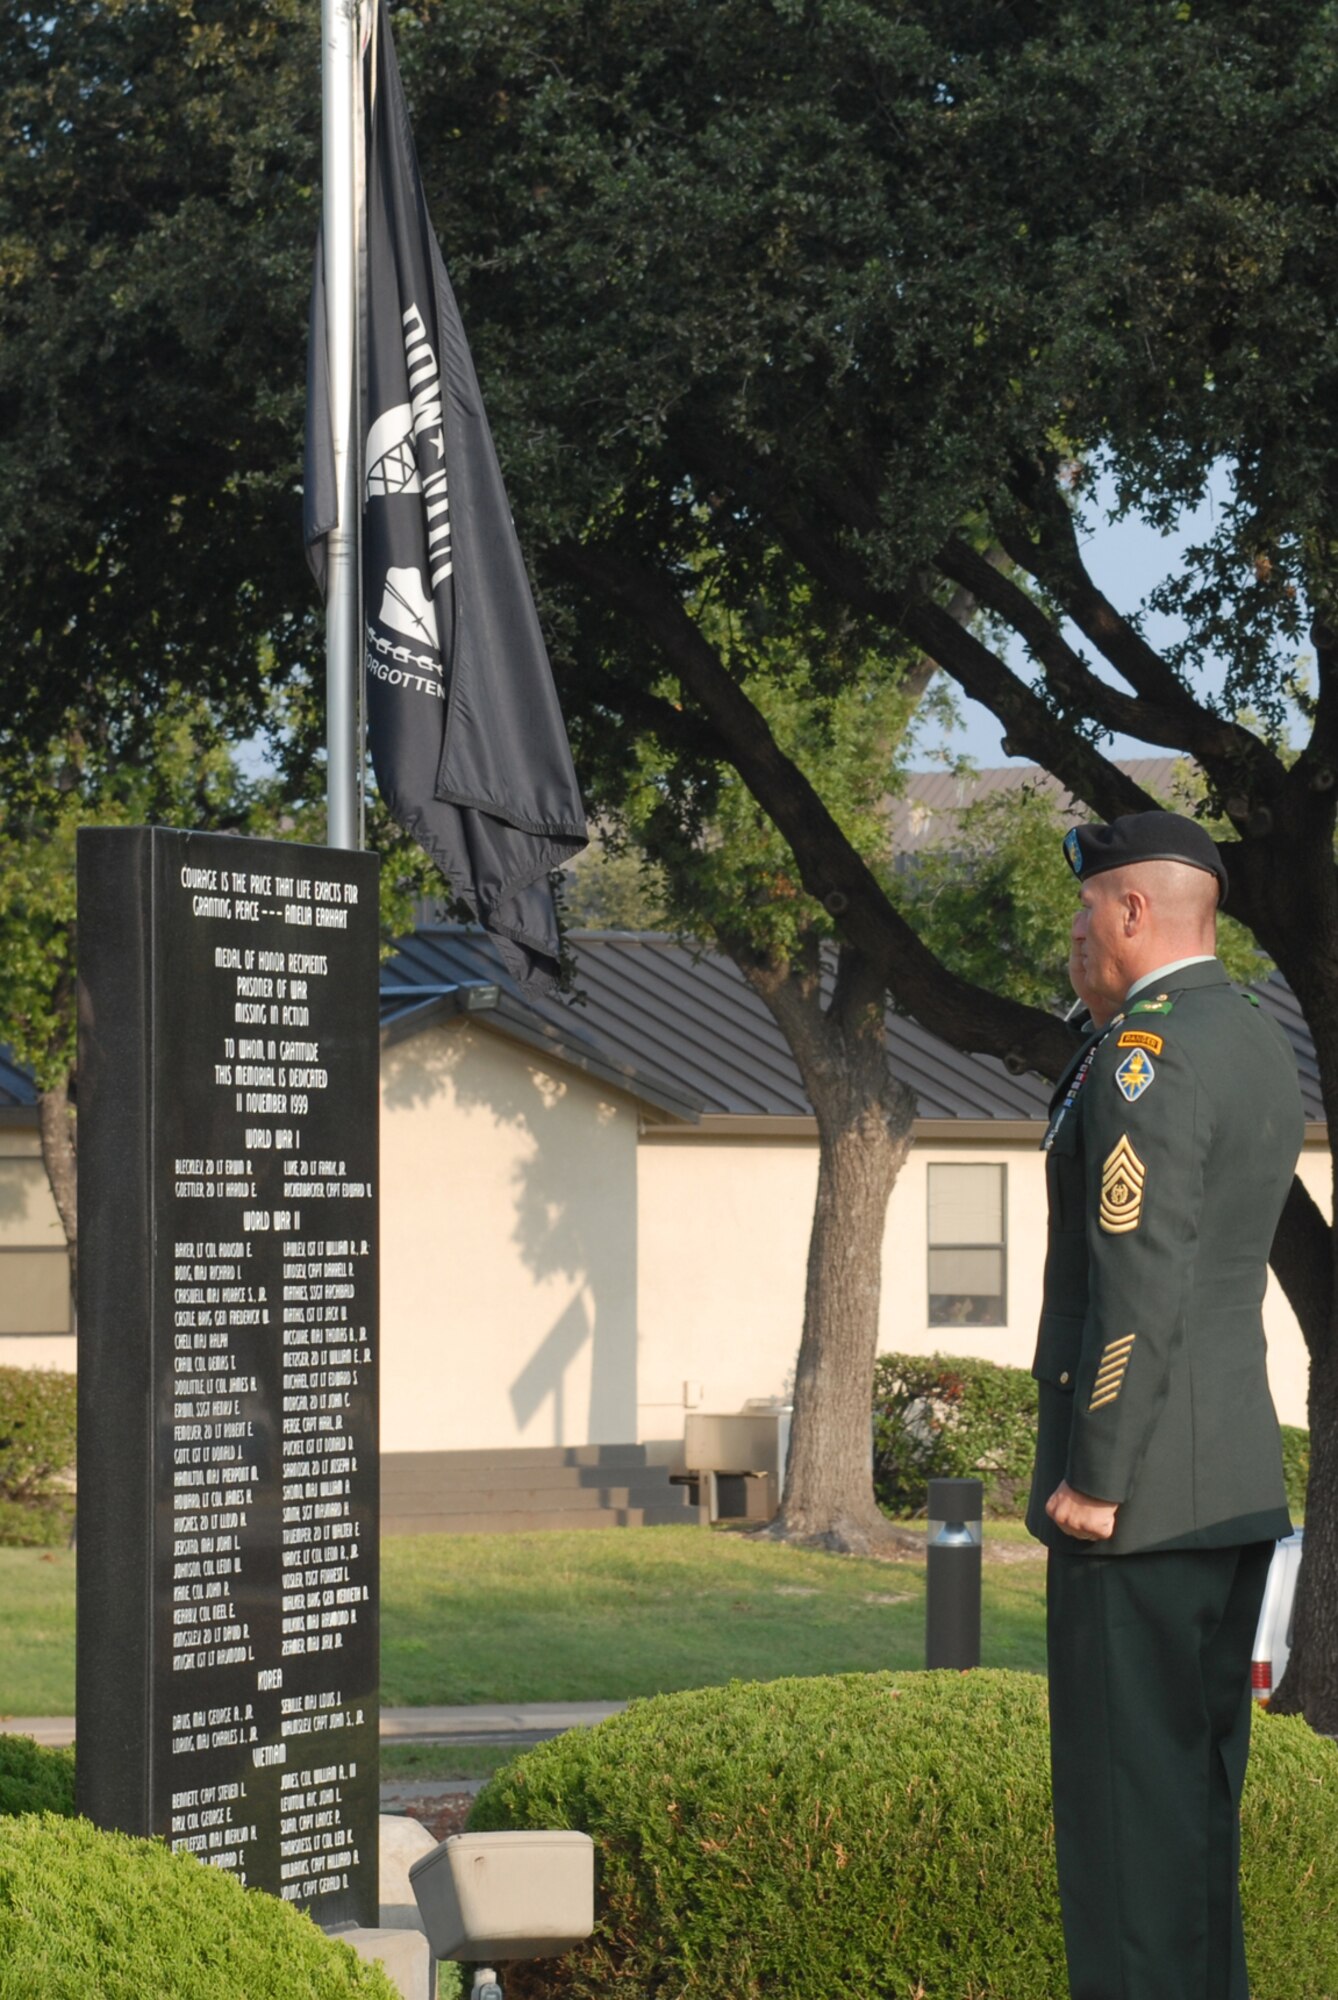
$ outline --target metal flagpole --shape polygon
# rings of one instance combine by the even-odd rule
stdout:
[[[356,141],[358,129],[358,0],[322,0],[323,233],[330,406],[338,517],[329,537],[326,624],[327,735],[327,842],[335,848],[356,849],[361,846],[362,740],[361,721],[362,635],[360,580],[360,472],[358,328],[359,170]]]

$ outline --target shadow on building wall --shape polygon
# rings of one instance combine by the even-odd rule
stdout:
[[[498,1307],[495,1319],[469,1331],[500,1351],[512,1373],[508,1391],[517,1429],[530,1442],[624,1442],[636,1438],[636,1135],[634,1106],[605,1100],[580,1078],[564,1076],[559,1063],[547,1070],[501,1038],[464,1023],[432,1028],[382,1054],[382,1090],[386,1110],[434,1113],[433,1167],[440,1163],[434,1116],[443,1120],[449,1173],[481,1170],[468,1156],[470,1124],[483,1112],[494,1131],[510,1135],[507,1188],[499,1190],[496,1240],[476,1237],[460,1253],[486,1275],[510,1257],[535,1279],[531,1313]],[[437,1228],[443,1248],[449,1248],[450,1189],[425,1171],[422,1221],[430,1244]],[[553,1317],[550,1302],[559,1281],[565,1281],[566,1301]],[[589,1385],[573,1373],[588,1349]],[[528,1434],[548,1407],[542,1438]],[[585,1397],[584,1417],[572,1401]]]

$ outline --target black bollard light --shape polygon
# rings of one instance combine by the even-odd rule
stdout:
[[[926,1628],[926,1668],[965,1669],[979,1667],[981,1628],[982,1483],[977,1479],[930,1479],[928,1493]]]

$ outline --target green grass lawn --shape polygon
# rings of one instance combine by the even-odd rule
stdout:
[[[383,1544],[382,1699],[388,1705],[616,1699],[744,1679],[922,1665],[925,1573],[924,1564],[833,1556],[687,1526],[511,1536],[392,1537]],[[0,1713],[69,1714],[74,1708],[74,1555],[70,1553],[0,1548]],[[1041,1671],[1044,1657],[1044,1564],[986,1564],[984,1568],[983,1664]],[[986,1532],[1011,1541],[1015,1534],[991,1523]]]
[[[75,1560],[74,1551],[0,1548],[0,1713],[12,1715],[70,1714],[74,1706]]]

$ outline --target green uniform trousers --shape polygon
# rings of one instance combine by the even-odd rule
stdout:
[[[1251,1649],[1273,1546],[1271,1541],[1241,1546],[1108,1556],[1051,1553],[1048,1570],[1047,1617],[1053,1789],[1059,1886],[1072,2000],[1249,2000],[1238,1889],[1239,1807],[1249,1747]]]

